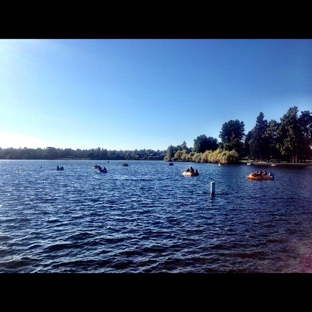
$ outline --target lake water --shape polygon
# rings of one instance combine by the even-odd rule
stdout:
[[[246,179],[247,175],[261,167],[241,165],[223,165],[192,163],[174,163],[173,167],[162,161],[128,161],[129,167],[122,167],[123,161],[110,161],[70,160],[66,161],[0,160],[0,273],[197,273],[312,273],[312,167],[262,167],[274,173],[275,181],[251,181]],[[190,165],[199,170],[200,176],[184,177],[181,173]],[[96,164],[106,166],[108,173],[100,173],[91,167]],[[210,182],[215,182],[215,196],[210,196]],[[64,166],[65,171],[56,171],[56,165]]]

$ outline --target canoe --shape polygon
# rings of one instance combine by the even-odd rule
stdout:
[[[182,175],[185,176],[197,176],[200,174],[197,172],[189,172],[186,171],[182,172]]]
[[[249,174],[246,178],[249,180],[274,180],[274,175],[273,173],[269,173],[265,175],[256,175],[253,173]]]

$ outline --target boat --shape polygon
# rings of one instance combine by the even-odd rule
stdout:
[[[263,173],[252,172],[254,173],[250,173],[246,178],[249,180],[274,180],[274,174],[270,172],[266,173],[261,172]]]
[[[252,162],[248,162],[247,165],[252,165]]]
[[[182,172],[182,175],[185,176],[198,176],[199,174],[199,172],[193,172],[186,171]]]
[[[128,166],[128,164],[127,163],[123,163],[122,166]]]
[[[272,167],[276,167],[276,163],[272,163],[271,166]]]
[[[94,169],[99,169],[97,170],[101,173],[107,173],[107,169],[105,167],[103,168],[99,165],[95,165],[91,167]]]
[[[173,166],[174,165],[171,161],[169,164],[169,166]]]
[[[61,167],[57,166],[57,170],[64,170],[64,167],[62,165]]]

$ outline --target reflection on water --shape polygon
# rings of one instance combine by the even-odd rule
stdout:
[[[91,167],[96,163],[87,160],[53,161],[21,161],[1,160],[0,165],[0,272],[49,272],[102,273],[111,272],[156,273],[160,272],[181,273],[259,273],[312,272],[311,224],[312,220],[312,167],[297,168],[279,167],[265,169],[275,173],[275,181],[250,181],[245,178],[255,167],[243,165],[191,164],[201,175],[195,177],[183,177],[182,173],[190,163],[175,163],[171,166],[161,161],[128,161],[129,167],[122,167],[122,161],[99,161],[100,166],[107,168],[108,173],[100,173]],[[210,184],[215,181],[215,196],[210,196]],[[64,166],[65,171],[56,171],[56,165]]]

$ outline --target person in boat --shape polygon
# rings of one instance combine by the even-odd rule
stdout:
[[[97,166],[99,167],[97,168],[99,172],[101,172],[106,173],[107,171],[106,167],[103,168],[103,170],[101,166]]]
[[[192,166],[191,166],[189,170],[191,173],[194,173],[194,170]]]
[[[198,174],[198,170],[196,168],[195,173]]]
[[[190,168],[188,168],[187,167],[186,172],[190,172]]]

